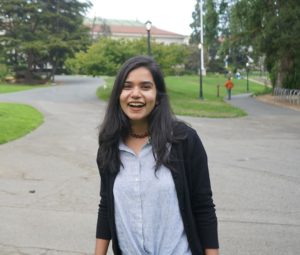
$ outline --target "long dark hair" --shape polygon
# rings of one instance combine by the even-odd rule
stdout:
[[[118,147],[120,139],[123,139],[127,137],[131,129],[130,121],[126,115],[122,111],[119,100],[124,84],[128,75],[131,71],[140,67],[144,67],[148,69],[152,75],[155,83],[156,84],[157,96],[156,100],[157,104],[148,117],[148,122],[149,132],[151,136],[151,144],[153,149],[153,153],[156,160],[156,170],[162,165],[169,166],[169,153],[168,144],[172,144],[177,139],[174,135],[173,128],[178,122],[172,112],[171,109],[166,91],[166,87],[163,75],[158,65],[151,57],[145,56],[136,56],[128,60],[123,64],[118,73],[115,80],[111,95],[109,100],[104,119],[100,128],[99,137],[99,148],[97,158],[98,167],[100,171],[108,171],[111,173],[118,173],[121,164]]]

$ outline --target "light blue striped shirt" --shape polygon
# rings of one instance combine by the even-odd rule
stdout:
[[[182,220],[179,209],[178,201],[174,183],[170,170],[163,166],[159,168],[155,176],[155,160],[152,151],[152,147],[150,143],[145,144],[138,156],[128,147],[124,143],[120,142],[119,147],[121,160],[123,164],[120,169],[115,181],[113,190],[115,207],[115,219],[117,231],[118,242],[123,254],[128,255],[191,255]]]

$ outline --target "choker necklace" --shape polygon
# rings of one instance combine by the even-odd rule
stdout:
[[[149,134],[147,131],[143,134],[139,135],[140,134],[130,133],[129,135],[132,137],[140,139],[145,138],[149,136]]]

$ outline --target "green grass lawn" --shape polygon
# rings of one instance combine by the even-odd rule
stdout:
[[[0,144],[2,144],[16,139],[25,135],[36,128],[43,123],[43,115],[38,111],[32,107],[28,105],[11,103],[0,103]]]
[[[14,92],[36,88],[45,87],[49,85],[23,85],[8,84],[0,83],[0,93],[7,93]]]
[[[226,95],[226,90],[224,86],[227,78],[222,75],[208,75],[203,78],[203,100],[199,100],[199,86],[200,88],[199,76],[174,76],[166,77],[166,82],[171,105],[173,110],[176,115],[184,115],[202,117],[224,118],[229,117],[237,117],[244,116],[247,114],[240,109],[232,106],[223,100]],[[97,92],[98,97],[103,100],[107,100],[109,97],[114,78],[110,77],[105,79],[106,81],[106,88],[99,88]],[[236,80],[238,79],[233,79],[234,85],[235,85],[232,91],[232,95],[246,93],[246,80],[244,79]],[[272,90],[261,85],[249,81],[249,92],[255,94],[270,93]],[[219,84],[219,97],[217,97],[217,87]]]

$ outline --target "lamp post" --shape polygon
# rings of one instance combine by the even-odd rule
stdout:
[[[151,52],[150,37],[150,32],[152,24],[152,22],[148,20],[145,24],[147,32],[147,42],[148,56],[151,56]]]
[[[247,82],[247,93],[249,90],[249,81],[248,77],[249,73],[249,62],[246,63],[246,68]]]
[[[204,49],[204,48],[203,44],[204,46],[203,33],[203,2],[205,1],[201,0],[200,0],[199,5],[200,22],[200,39],[199,37],[200,41],[201,46],[202,44],[202,49]],[[205,64],[204,61],[204,50],[201,50],[201,63],[202,75],[206,75],[206,71],[204,65]]]
[[[200,84],[200,92],[199,97],[202,101],[203,99],[203,95],[202,80],[202,47],[203,47],[202,43],[199,43],[198,46],[200,52],[198,53],[200,53],[199,56],[199,68]]]

